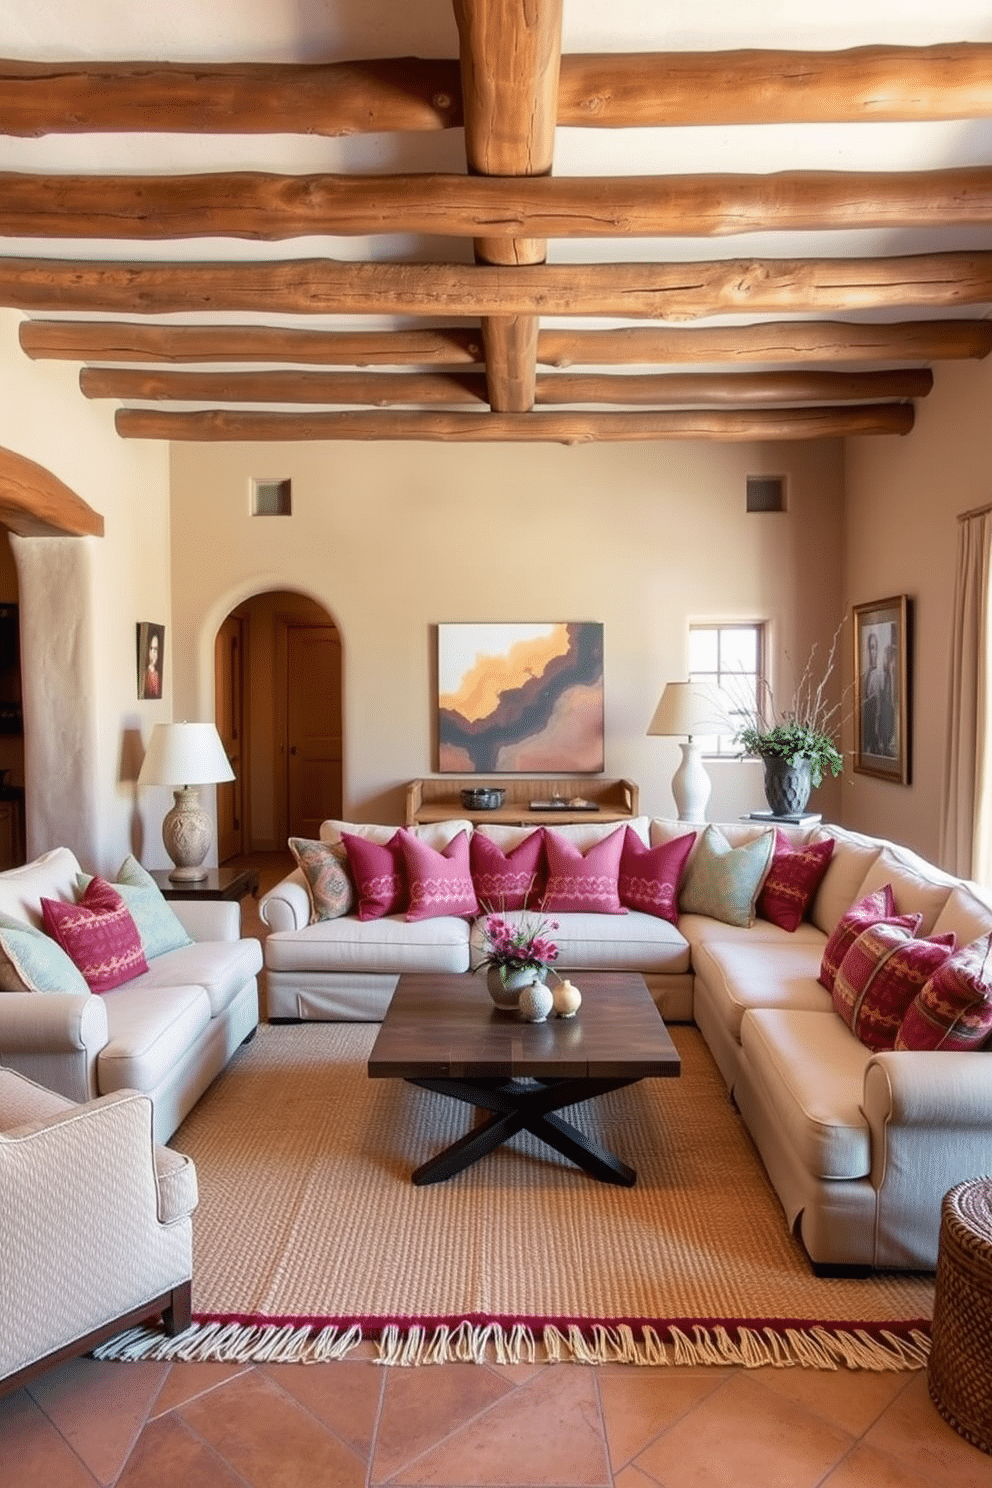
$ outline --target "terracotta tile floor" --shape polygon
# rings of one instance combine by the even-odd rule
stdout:
[[[0,1483],[5,1488],[92,1488],[95,1484],[135,1488],[332,1488],[383,1484],[468,1488],[472,1485],[556,1485],[565,1488],[892,1488],[990,1488],[992,1459],[970,1446],[945,1424],[927,1398],[925,1375],[761,1369],[450,1365],[404,1369],[377,1367],[365,1345],[358,1357],[323,1365],[239,1366],[71,1361],[0,1401]]]
[[[943,1421],[927,1398],[925,1375],[761,1369],[450,1365],[404,1369],[377,1367],[368,1344],[344,1361],[317,1366],[68,1362],[0,1401],[0,1488],[93,1488],[93,1484],[141,1488],[363,1488],[367,1485],[539,1488],[888,1488],[992,1488],[992,1459],[967,1444]],[[263,891],[280,877],[286,859],[276,855],[259,861]],[[259,934],[262,928],[251,899],[244,902],[244,933]]]

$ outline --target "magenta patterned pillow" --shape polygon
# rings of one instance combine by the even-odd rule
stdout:
[[[470,858],[471,874],[477,898],[483,911],[499,913],[534,906],[540,899],[544,842],[544,829],[536,829],[506,854],[482,832],[473,832],[470,842]]]
[[[922,918],[919,914],[895,916],[893,891],[887,883],[854,904],[840,919],[828,939],[824,948],[818,980],[826,989],[832,993],[837,972],[847,951],[862,932],[874,923],[885,920],[915,932]]]
[[[441,851],[436,850],[402,827],[398,834],[405,864],[409,896],[409,907],[406,913],[407,922],[446,916],[474,916],[480,911],[471,875],[468,833],[463,830]]]
[[[834,1007],[863,1045],[875,1051],[894,1048],[901,1024],[911,1003],[931,977],[955,950],[956,938],[953,932],[925,939],[914,939],[909,928],[882,921],[865,929],[848,950],[837,972],[832,994]]]
[[[548,913],[582,912],[610,914],[626,914],[627,910],[620,902],[618,884],[620,861],[627,827],[620,827],[608,837],[590,847],[585,855],[568,839],[552,829],[545,832],[548,879],[541,906]]]
[[[787,931],[794,932],[802,921],[828,868],[834,847],[834,839],[829,837],[817,842],[794,848],[783,834],[777,831],[772,863],[760,892],[756,908],[759,916]]]
[[[966,1051],[982,1048],[992,1032],[992,931],[976,941],[961,948],[943,962],[910,1005],[897,1035],[895,1048],[899,1050],[947,1050]]]
[[[45,927],[79,969],[93,993],[103,993],[135,977],[148,969],[138,929],[123,898],[104,878],[93,877],[78,904],[41,898],[41,906]]]
[[[347,851],[343,843],[328,844],[320,841],[290,837],[287,843],[297,864],[304,874],[311,903],[310,923],[337,918],[349,913],[355,906],[355,890],[347,868]]]
[[[349,867],[358,897],[358,918],[363,921],[375,919],[405,911],[408,903],[403,855],[397,830],[386,844],[375,843],[366,838],[342,832],[341,837],[347,852]]]
[[[635,830],[627,826],[618,876],[618,890],[621,903],[627,907],[678,924],[678,893],[681,876],[696,836],[694,831],[654,847],[646,847]]]

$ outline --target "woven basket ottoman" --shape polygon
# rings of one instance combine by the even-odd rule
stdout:
[[[992,1178],[979,1178],[958,1184],[945,1195],[942,1203],[931,1348],[927,1374],[929,1394],[938,1411],[958,1433],[981,1450],[992,1455]]]

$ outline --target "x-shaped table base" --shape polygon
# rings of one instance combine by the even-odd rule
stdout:
[[[620,1159],[555,1113],[560,1109],[638,1082],[636,1077],[611,1079],[568,1078],[525,1082],[500,1078],[476,1080],[417,1078],[408,1080],[411,1084],[443,1094],[493,1113],[491,1117],[414,1171],[411,1182],[421,1186],[443,1181],[469,1166],[522,1130],[527,1130],[601,1181],[623,1186],[633,1186],[637,1173]]]

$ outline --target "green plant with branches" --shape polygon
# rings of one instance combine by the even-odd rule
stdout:
[[[843,769],[843,756],[835,740],[840,727],[842,703],[829,702],[828,685],[837,663],[837,649],[843,625],[842,621],[834,633],[825,666],[818,677],[815,671],[817,645],[813,647],[788,709],[780,712],[776,709],[771,688],[765,679],[760,678],[754,706],[734,709],[735,715],[745,717],[733,736],[746,756],[782,758],[793,768],[808,760],[812,787],[820,786],[827,769],[835,778]]]

